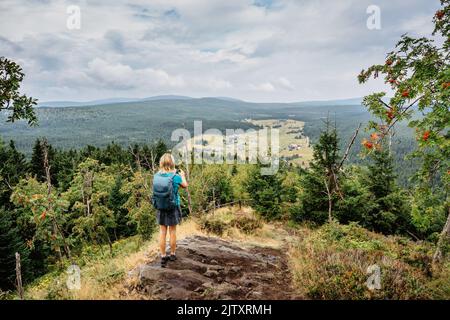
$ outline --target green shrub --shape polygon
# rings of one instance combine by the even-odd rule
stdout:
[[[431,268],[432,246],[426,243],[415,243],[405,238],[386,236],[370,232],[354,223],[349,225],[340,225],[334,222],[323,226],[307,235],[302,241],[294,246],[291,255],[295,282],[300,291],[308,298],[316,299],[412,299],[449,298],[450,286],[450,280],[446,279],[450,271],[445,269],[432,277]],[[368,267],[374,265],[379,266],[381,274],[381,289],[371,290],[367,287],[366,282],[369,278]]]
[[[231,211],[227,211],[214,214],[207,214],[200,218],[199,223],[201,229],[209,233],[215,234],[219,236],[223,235],[227,230],[233,227],[238,229],[244,233],[248,234],[252,234],[258,229],[262,227],[263,223],[261,219],[250,214],[239,214],[237,215]]]
[[[220,217],[215,217],[211,215],[207,215],[203,217],[202,217],[199,222],[200,228],[204,231],[208,233],[212,233],[217,235],[220,236],[225,232],[225,230],[229,228],[229,224],[222,219],[218,218]]]
[[[247,234],[251,234],[255,232],[258,229],[262,227],[262,222],[260,219],[253,217],[244,216],[240,217],[237,217],[233,219],[231,223],[233,227],[235,227]]]

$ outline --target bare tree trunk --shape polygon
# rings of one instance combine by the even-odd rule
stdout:
[[[153,151],[154,150],[150,150],[150,158],[151,158],[150,160],[151,164],[149,164],[147,158],[146,160],[149,166],[149,168],[151,168],[153,174],[155,174],[156,170],[155,166],[156,160],[156,156]]]
[[[325,186],[327,191],[328,201],[328,219],[330,223],[332,220],[332,196],[330,188],[328,185],[328,183],[325,179]]]
[[[388,150],[388,154],[391,155],[392,143],[392,139],[393,135],[390,131],[389,136],[389,141]]]
[[[94,174],[93,172],[89,171],[84,171],[83,174],[83,181],[82,188],[81,190],[83,199],[83,203],[85,206],[85,215],[88,216],[92,213],[91,206],[91,197],[93,188]]]
[[[113,254],[113,249],[111,240],[107,232],[106,231],[106,235],[109,247],[111,257]]]
[[[352,138],[347,146],[346,150],[343,157],[340,162],[337,168],[337,171],[339,171],[342,167],[349,154],[350,151],[359,132],[360,128],[362,124],[360,123],[358,127],[355,131],[354,136],[353,134]]]
[[[213,193],[213,215],[215,215],[216,202],[215,195],[215,191],[214,187],[212,191]]]
[[[436,250],[433,257],[433,264],[440,262],[442,258],[442,247],[445,241],[449,239],[450,237],[450,207],[448,210],[448,216],[445,224],[439,238],[437,245]]]
[[[86,216],[87,214],[87,206],[84,204],[86,204],[85,194],[84,185],[84,180],[81,186],[81,193],[83,204],[85,205],[84,207],[84,212]]]
[[[24,293],[22,281],[21,268],[21,262],[20,255],[17,251],[15,254],[16,264],[16,281],[18,294],[20,299],[23,300],[24,298]]]
[[[63,259],[60,247],[59,246],[55,246],[55,250],[58,256],[59,261],[61,266],[63,265]],[[55,238],[56,240],[57,233],[57,229],[56,224],[53,218],[52,220],[52,226],[53,232],[52,236],[56,237]]]
[[[190,175],[189,164],[187,154],[187,144],[185,144],[185,156],[186,174],[186,179],[189,184]],[[191,197],[191,196],[189,189],[189,185],[186,189],[188,200],[188,206],[189,214],[191,217],[192,212]]]
[[[50,198],[52,189],[51,176],[50,170],[51,166],[49,165],[48,150],[48,145],[47,140],[44,139],[41,143],[42,145],[44,156],[44,167],[46,176],[47,188],[47,197]],[[71,253],[61,229],[60,229],[54,214],[52,214],[53,235],[56,239],[57,234],[59,233],[63,240],[64,246],[65,251],[70,261],[71,259]],[[56,250],[60,261],[62,262],[62,256],[61,251],[59,245]],[[53,210],[52,202],[49,201],[48,210],[50,213],[54,213]]]

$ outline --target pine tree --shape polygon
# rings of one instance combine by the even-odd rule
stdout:
[[[238,173],[237,166],[235,162],[232,166],[231,175],[234,176]]]
[[[18,183],[20,179],[24,177],[28,171],[28,165],[26,161],[25,156],[17,150],[13,141],[10,141],[9,146],[6,148],[0,140],[0,186],[0,203],[7,208],[12,208],[10,201],[10,197],[12,192],[12,188]]]
[[[250,169],[250,173],[246,182],[246,190],[252,199],[252,205],[256,210],[259,213],[265,218],[270,219],[275,219],[280,217],[282,200],[283,188],[279,173],[271,175],[261,175],[261,165],[259,164],[254,166]]]
[[[156,154],[156,158],[158,162],[159,161],[160,157],[169,150],[167,146],[162,139],[158,140],[154,148]]]
[[[298,221],[306,220],[321,224],[331,217],[335,206],[338,199],[339,187],[337,182],[340,177],[340,173],[337,169],[339,162],[339,142],[336,129],[327,119],[326,128],[321,134],[317,143],[313,148],[313,159],[310,165],[310,169],[301,176],[302,187],[303,191],[300,195],[299,200],[299,206],[291,210],[293,218]]]
[[[80,163],[78,151],[74,150],[65,151],[61,150],[55,150],[52,161],[52,168],[55,173],[52,173],[52,178],[56,187],[63,191],[67,190],[74,175],[77,165]]]
[[[368,189],[372,196],[374,207],[363,219],[362,224],[370,229],[387,234],[404,231],[410,227],[408,212],[411,211],[406,206],[406,200],[396,183],[396,175],[394,171],[393,159],[387,147],[385,147],[373,151],[370,155],[372,161],[368,167],[369,171],[365,182]]]
[[[129,162],[129,155],[127,151],[123,149],[120,145],[114,142],[113,142],[109,144],[108,144],[105,149],[101,149],[99,152],[99,156],[97,160],[99,160],[101,164],[102,163],[107,165],[116,164],[128,164]]]
[[[116,227],[114,229],[114,236],[117,240],[117,238],[129,236],[134,234],[136,230],[135,226],[130,220],[128,215],[128,211],[124,207],[124,205],[128,199],[128,195],[120,191],[123,185],[123,178],[119,175],[116,179],[114,185],[111,190],[109,194],[108,202],[108,206],[113,212],[115,219],[116,223]]]
[[[29,168],[32,175],[36,176],[37,181],[42,182],[46,181],[46,175],[44,165],[44,154],[43,143],[47,143],[49,165],[51,166],[51,181],[53,185],[58,186],[58,181],[57,177],[59,174],[59,170],[63,167],[57,162],[56,155],[57,151],[47,142],[45,138],[43,139],[36,139],[33,149],[31,160],[29,164]]]
[[[21,257],[22,269],[26,271],[26,267],[28,264],[28,251],[21,238],[17,229],[14,225],[9,213],[3,209],[0,209],[0,289],[7,290],[14,288],[15,278],[15,253],[19,252]]]
[[[43,164],[44,155],[43,152],[40,139],[36,139],[33,149],[32,155],[30,163],[30,170],[32,175],[36,176],[36,179],[40,182],[46,181],[45,180],[45,172]]]

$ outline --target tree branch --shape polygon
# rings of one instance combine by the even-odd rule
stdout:
[[[362,124],[363,123],[359,123],[359,125],[354,134],[351,140],[347,146],[346,150],[342,159],[337,168],[337,172],[338,171],[342,168],[343,164],[347,158],[349,154],[351,148],[354,143],[355,140],[359,132],[360,128]]]

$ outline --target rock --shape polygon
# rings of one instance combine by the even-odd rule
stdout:
[[[242,268],[237,266],[234,266],[229,269],[233,272],[239,272],[243,269]]]
[[[202,275],[205,275],[207,277],[215,277],[219,276],[219,272],[215,270],[211,270],[209,269]]]
[[[256,299],[262,299],[263,297],[263,296],[262,292],[256,291],[252,291],[250,295],[248,296],[253,298]]]
[[[202,287],[207,288],[212,288],[213,286],[212,282],[206,282],[202,284]]]
[[[261,247],[243,248],[236,243],[210,237],[194,236],[182,240],[178,242],[177,256],[179,260],[169,262],[166,268],[161,268],[158,259],[146,265],[141,266],[138,275],[139,283],[135,289],[147,296],[158,299],[290,299],[293,295],[288,285],[279,285],[279,283],[290,284],[290,275],[285,262],[285,256],[283,251],[271,248]]]

